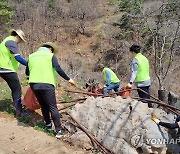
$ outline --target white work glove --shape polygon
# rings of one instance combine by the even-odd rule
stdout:
[[[132,86],[131,82],[130,84],[129,82],[126,86],[127,88],[131,88]]]
[[[68,82],[73,86],[77,85],[76,84],[71,78]]]
[[[102,87],[106,88],[108,86],[105,85]]]

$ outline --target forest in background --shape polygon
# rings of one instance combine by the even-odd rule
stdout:
[[[177,0],[143,0],[90,0],[92,1],[84,0],[26,0],[8,0],[0,2],[0,24],[2,25],[0,31],[0,37],[1,41],[7,34],[9,28],[15,28],[21,29],[25,32],[28,42],[20,46],[20,48],[23,56],[27,58],[29,54],[35,51],[41,42],[51,41],[56,43],[59,47],[60,51],[57,56],[63,69],[71,76],[80,83],[84,83],[90,78],[96,77],[99,81],[102,81],[101,74],[96,72],[95,73],[97,63],[101,62],[114,70],[118,75],[124,84],[128,82],[130,74],[130,62],[129,47],[133,42],[141,45],[144,53],[150,60],[151,66],[152,88],[152,93],[157,95],[157,91],[165,89],[180,94],[180,70],[179,35],[180,37],[179,26],[180,2]]]

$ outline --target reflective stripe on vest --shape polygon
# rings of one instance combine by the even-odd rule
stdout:
[[[29,79],[29,83],[45,83],[54,85],[55,88],[56,86],[56,73],[52,65],[52,61],[53,53],[51,53],[45,50],[39,50],[34,53],[30,55],[29,56],[28,64],[30,73]]]
[[[106,75],[106,71],[109,71],[111,75],[111,83],[115,83],[120,82],[120,81],[114,72],[110,69],[105,67],[102,72],[103,72],[104,79],[107,83]]]
[[[18,70],[19,66],[19,62],[15,59],[13,53],[12,55],[10,51],[5,45],[6,42],[11,40],[14,41],[15,41],[14,37],[12,36],[8,36],[10,37],[7,37],[1,42],[0,47],[0,68],[8,69],[14,71],[12,72],[16,72]]]
[[[150,79],[149,72],[149,62],[147,58],[140,53],[138,53],[135,57],[136,60],[137,58],[138,62],[138,72],[135,79],[135,82],[138,82],[145,81]]]

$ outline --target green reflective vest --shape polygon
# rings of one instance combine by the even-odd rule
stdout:
[[[150,79],[149,72],[149,62],[147,58],[140,53],[138,53],[135,57],[136,60],[137,58],[138,62],[138,72],[135,79],[135,82],[140,82],[145,81]]]
[[[56,73],[52,65],[52,61],[53,53],[51,53],[45,50],[41,49],[42,50],[39,50],[30,55],[29,54],[28,65],[30,73],[29,79],[29,83],[45,83],[54,85],[55,88],[56,86]]]
[[[15,41],[13,36],[8,36],[10,37],[7,37],[1,42],[0,47],[0,68],[8,69],[14,71],[12,72],[16,72],[18,70],[19,66],[19,62],[15,59],[13,54],[10,51],[5,45],[6,41],[13,40],[11,41]]]
[[[105,82],[107,82],[106,75],[106,71],[109,71],[111,75],[111,83],[115,83],[120,82],[120,81],[114,72],[110,69],[105,67],[102,72],[103,72],[103,74]]]

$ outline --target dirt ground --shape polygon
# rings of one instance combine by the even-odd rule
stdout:
[[[8,115],[1,112],[0,115],[0,154],[25,154],[23,153],[30,154],[45,154],[43,153],[50,154],[90,154],[91,152],[86,151],[82,149],[75,147],[72,146],[65,142],[66,141],[56,139],[55,137],[48,136],[48,135],[42,132],[36,130],[29,126],[19,122],[14,118]]]

